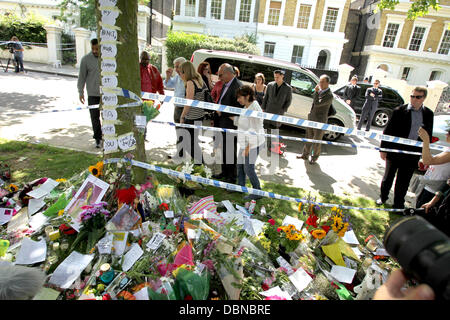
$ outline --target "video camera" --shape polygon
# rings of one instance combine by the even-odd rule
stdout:
[[[388,252],[402,267],[405,272],[418,280],[419,282],[428,284],[434,291],[438,300],[450,300],[450,238],[445,234],[436,228],[429,222],[420,216],[411,216],[402,219],[392,224],[385,234],[384,239],[384,247]]]
[[[14,42],[8,42],[7,41],[6,46],[11,54],[14,53]]]

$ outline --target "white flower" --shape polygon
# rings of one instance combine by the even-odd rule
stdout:
[[[122,168],[123,164],[120,162],[117,163],[117,168]]]
[[[205,166],[204,169],[205,175],[207,179],[208,177],[208,179],[212,177],[212,171],[209,167]]]
[[[190,174],[192,173],[194,164],[189,162],[186,162],[182,168],[181,167],[181,172],[184,173]]]

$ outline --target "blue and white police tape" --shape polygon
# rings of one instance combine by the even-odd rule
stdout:
[[[171,102],[177,105],[182,105],[210,110],[263,119],[287,124],[335,132],[362,137],[412,146],[419,147],[423,146],[422,142],[414,140],[371,132],[349,128],[297,118],[269,113],[217,104],[194,100],[151,93],[142,92],[142,99],[148,99],[157,100],[165,102]],[[430,149],[445,151],[449,148],[438,145],[430,145]]]
[[[350,210],[362,210],[379,211],[398,212],[402,212],[402,209],[369,208],[356,207],[352,206],[346,206],[339,204],[335,204],[316,202],[305,199],[295,198],[281,195],[271,192],[264,191],[234,184],[206,178],[165,168],[134,160],[130,160],[125,158],[111,158],[104,160],[104,164],[113,163],[126,162],[138,167],[152,171],[161,173],[181,179],[184,181],[193,181],[204,185],[208,185],[232,191],[239,192],[270,198],[290,201],[298,203],[301,202],[304,204],[313,204],[318,206],[331,208],[334,207]]]
[[[189,128],[221,132],[237,134],[249,135],[253,136],[260,135],[267,137],[286,140],[305,142],[315,143],[338,146],[354,148],[362,148],[375,150],[385,152],[402,153],[406,154],[421,155],[421,152],[416,152],[393,149],[386,148],[382,148],[369,145],[355,144],[343,143],[320,140],[278,135],[262,133],[259,133],[251,131],[243,131],[231,129],[213,127],[193,125],[153,120],[150,121],[153,123],[167,125],[185,128]]]

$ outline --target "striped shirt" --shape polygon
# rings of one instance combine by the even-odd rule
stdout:
[[[201,108],[195,107],[191,107],[189,111],[186,115],[185,118],[189,120],[196,120],[200,119],[204,117],[205,111]],[[194,96],[192,100],[204,101],[204,92],[205,88],[207,91],[208,87],[204,82],[202,89],[198,88],[194,81],[192,81],[194,85]]]

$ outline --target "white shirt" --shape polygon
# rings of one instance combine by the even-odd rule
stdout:
[[[438,165],[430,165],[425,174],[424,177],[425,180],[446,180],[450,178],[450,162]],[[440,190],[435,190],[429,186],[426,185],[424,188],[428,191],[434,193]]]
[[[258,118],[244,116],[242,115],[234,119],[239,131],[246,131],[260,133],[264,133],[263,120]],[[238,132],[238,144],[240,149],[245,149],[249,144],[251,149],[253,149],[264,144],[266,138],[262,135],[246,135]],[[262,112],[262,110],[258,102],[255,99],[250,106],[246,109],[255,111]]]

